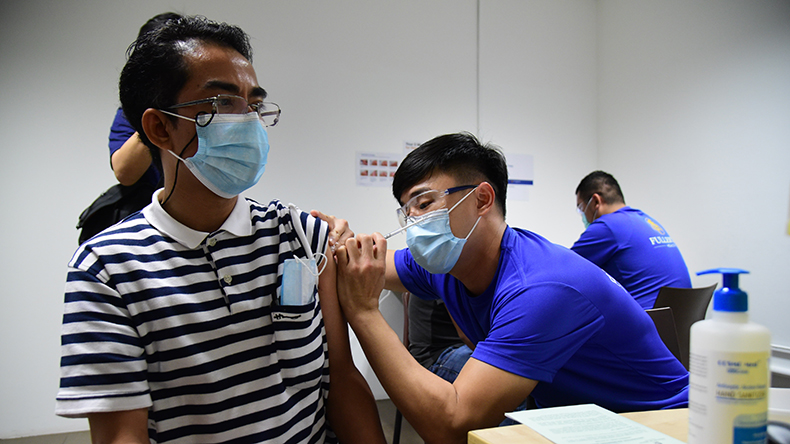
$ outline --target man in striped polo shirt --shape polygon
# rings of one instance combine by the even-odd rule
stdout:
[[[324,255],[331,235],[327,224],[275,199],[264,205],[238,195],[256,183],[263,172],[269,147],[266,127],[275,125],[280,113],[276,104],[265,102],[266,93],[258,84],[247,34],[237,27],[185,16],[141,37],[130,48],[128,61],[121,74],[120,93],[124,113],[163,170],[164,188],[156,192],[150,205],[81,245],[69,263],[62,333],[61,383],[56,406],[57,415],[89,418],[93,442],[176,443],[311,443],[336,441],[368,443],[385,443],[371,391],[351,360],[347,328],[337,303],[335,264]]]

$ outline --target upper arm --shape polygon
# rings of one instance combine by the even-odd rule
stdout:
[[[71,416],[94,410],[128,410],[138,408],[148,408],[151,404],[150,389],[147,378],[133,377],[129,375],[144,375],[148,368],[145,347],[138,331],[131,320],[129,311],[120,293],[105,281],[108,277],[107,271],[84,271],[99,259],[94,253],[88,252],[70,264],[66,281],[61,336],[61,387],[58,392],[56,411],[60,414]]]
[[[385,283],[385,288],[397,292],[405,292],[407,290],[400,280],[395,264],[395,254],[396,250],[388,250],[386,258]]]
[[[326,259],[327,263],[319,278],[318,288],[320,305],[325,326],[330,357],[330,362],[334,362],[332,358],[334,357],[338,364],[342,361],[350,357],[350,350],[347,324],[341,310],[337,296],[336,283],[336,265],[330,254]]]
[[[126,142],[129,137],[133,135],[136,131],[126,119],[120,107],[117,111],[110,129],[108,144],[109,149],[111,154],[117,150]]]
[[[122,184],[128,186],[132,185],[138,181],[145,173],[151,165],[152,159],[150,152],[139,137],[138,133],[135,132],[116,150],[111,155],[111,166],[118,181]]]
[[[149,444],[148,429],[148,409],[137,409],[126,411],[94,413],[88,415],[90,427],[91,440],[93,444]]]

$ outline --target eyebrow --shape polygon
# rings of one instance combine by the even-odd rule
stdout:
[[[234,94],[238,95],[240,93],[240,89],[238,85],[218,80],[209,80],[204,86],[204,88],[209,89],[218,89]],[[264,100],[268,95],[266,91],[260,86],[256,86],[251,90],[250,95],[252,97],[259,97]]]
[[[253,88],[250,95],[254,97],[260,97],[262,100],[266,98],[268,94],[267,93],[262,87],[258,86]]]

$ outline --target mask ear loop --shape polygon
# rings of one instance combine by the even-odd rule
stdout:
[[[324,270],[327,264],[327,256],[323,253],[317,251],[314,255],[312,252],[308,241],[300,223],[298,221],[299,220],[298,213],[298,209],[294,204],[290,203],[288,206],[292,221],[292,227],[296,233],[299,240],[305,250],[307,255],[315,259],[317,264],[322,264],[320,270],[315,274],[306,262],[306,260],[294,256],[295,259],[308,268],[313,276],[318,277]]]
[[[451,208],[448,211],[448,213],[452,211],[455,208],[462,202],[478,188],[474,188],[476,189],[473,189],[468,193]],[[464,239],[464,240],[468,240],[474,230],[478,224],[482,217],[481,215],[476,221],[472,228],[468,234]]]
[[[593,193],[593,194],[588,201],[587,205],[585,207],[583,214],[589,206],[589,205],[593,199],[596,193]],[[595,217],[597,213],[599,208],[596,208],[592,217],[592,221],[589,221],[589,223],[592,223],[595,219]],[[586,219],[586,215],[585,213],[585,217]]]
[[[318,268],[315,274],[306,259],[301,258],[294,256],[294,259],[303,265],[310,273],[312,275],[317,278],[320,276],[326,267],[327,263],[327,256],[322,253],[315,253],[312,258],[315,259],[317,264],[320,263],[321,265],[319,270]]]
[[[173,186],[172,187],[169,194],[161,204],[162,208],[173,194],[177,181],[178,173],[180,165],[183,160],[181,157],[189,145],[194,141],[197,136],[197,131],[195,134],[184,147],[178,155],[168,150],[168,152],[175,156],[181,162],[177,162],[176,166],[176,170],[174,176]]]
[[[461,203],[477,189],[477,187],[471,190],[467,194],[448,210],[448,213],[452,211],[454,209]]]
[[[202,111],[197,113],[194,119],[191,119],[181,115],[162,110],[166,114],[188,120],[194,121],[197,126],[204,127],[209,125],[217,112],[212,112],[210,117],[206,123],[201,125],[199,121],[202,115],[206,115],[209,113]],[[177,180],[180,163],[177,163],[173,185],[169,194],[161,204],[164,208],[165,203],[170,199],[174,191]],[[181,157],[189,145],[194,141],[197,136],[197,130],[195,135],[191,138],[178,155],[168,150],[172,154],[179,160],[183,162],[183,158]]]
[[[476,221],[472,228],[468,234],[464,239],[464,240],[468,240],[468,239],[471,235],[475,229],[482,217],[481,215]]]

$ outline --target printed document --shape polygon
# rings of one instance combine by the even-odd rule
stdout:
[[[596,405],[581,405],[529,410],[507,413],[506,416],[528,426],[556,444],[633,444],[677,444],[683,442]]]

